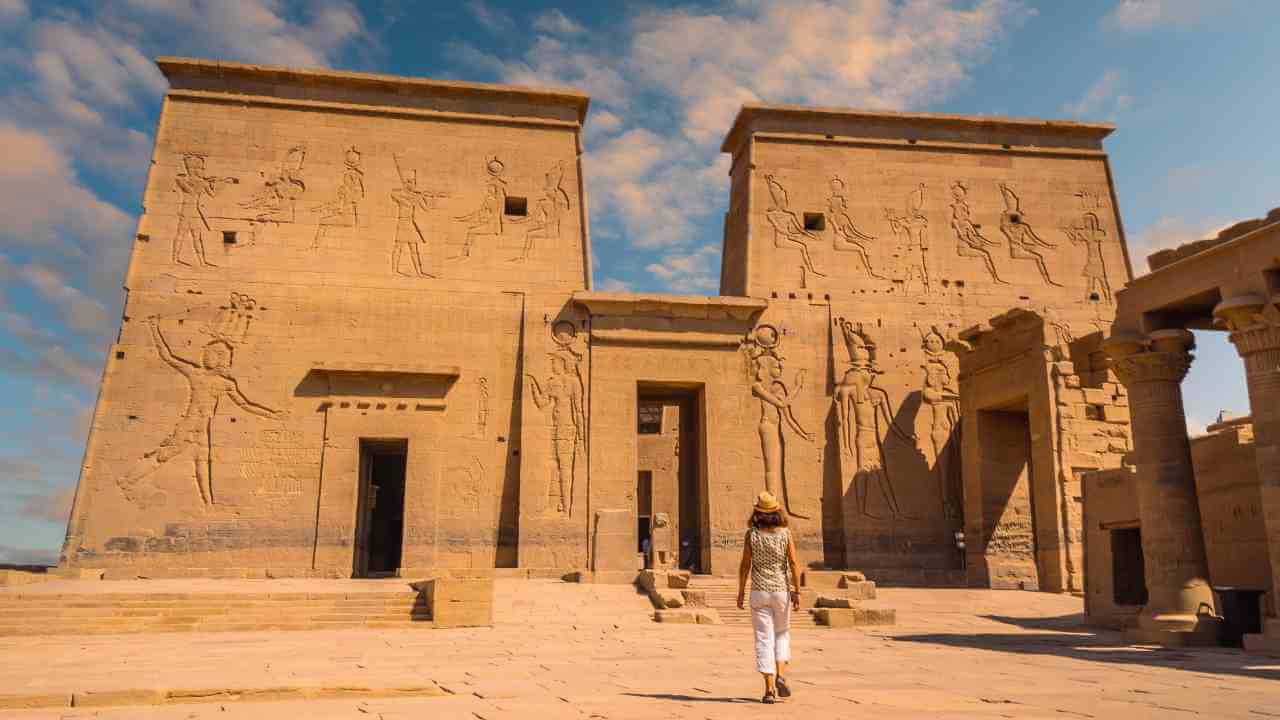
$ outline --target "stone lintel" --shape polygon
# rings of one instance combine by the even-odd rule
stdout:
[[[671,295],[578,291],[573,294],[573,302],[583,306],[592,315],[671,317],[701,319],[730,319],[744,321],[751,321],[768,307],[768,301],[763,299],[728,296],[679,296]]]
[[[737,154],[748,138],[759,133],[800,133],[829,139],[844,138],[992,144],[1009,148],[1030,147],[1101,151],[1103,139],[1116,128],[1113,124],[1101,123],[928,113],[916,113],[840,108],[758,104],[743,104],[721,147],[722,152]]]
[[[383,363],[325,362],[315,362],[312,367],[315,372],[333,375],[396,375],[445,380],[455,380],[462,375],[460,366],[422,366],[407,364]]]
[[[544,88],[411,78],[391,75],[295,68],[178,57],[158,57],[155,62],[174,90],[203,91],[302,100],[342,100],[369,105],[427,108],[448,112],[469,112],[499,116],[510,115],[584,123],[589,105],[588,94],[566,88]]]

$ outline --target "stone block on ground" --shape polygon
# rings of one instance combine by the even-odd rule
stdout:
[[[647,593],[651,592],[658,588],[660,577],[659,573],[653,570],[641,570],[636,577],[636,582],[640,589]]]
[[[877,598],[877,588],[875,583],[870,581],[856,581],[852,582],[845,582],[840,589],[840,595],[854,600],[871,600]]]
[[[679,591],[683,598],[685,606],[703,608],[710,607],[706,591],[694,589],[686,589]]]
[[[670,609],[661,609],[655,611],[654,618],[656,622],[664,623],[685,624],[696,624],[698,621],[698,615],[694,611],[683,609],[676,610]]]
[[[668,589],[656,589],[649,594],[656,608],[682,608],[685,604],[684,596],[681,591]]]
[[[819,595],[818,591],[812,588],[802,587],[800,591],[800,606],[801,610],[807,610],[815,607]]]
[[[814,607],[819,608],[839,608],[848,609],[856,606],[856,601],[846,597],[833,596],[829,595],[817,595]]]
[[[840,587],[840,583],[847,571],[837,570],[806,570],[802,572],[802,587],[806,587],[818,590],[834,589]]]
[[[719,625],[724,624],[717,610],[713,608],[698,608],[692,611],[696,616],[698,624]]]
[[[492,578],[477,579],[434,578],[420,583],[415,583],[414,587],[424,593],[431,611],[433,624],[438,628],[493,626],[494,583]]]
[[[852,583],[857,583],[866,582],[867,578],[864,573],[857,571],[848,571],[843,574],[840,583],[840,587],[846,587]]]
[[[667,583],[669,588],[678,589],[688,588],[690,584],[692,576],[692,572],[685,570],[667,572]]]
[[[818,624],[836,628],[844,628],[892,625],[896,623],[896,612],[891,609],[858,607],[854,608],[825,608],[819,607],[812,611]]]

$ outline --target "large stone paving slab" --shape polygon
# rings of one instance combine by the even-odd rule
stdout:
[[[198,704],[0,711],[0,718],[157,718],[487,718],[742,718],[780,711],[758,705],[759,679],[752,669],[749,629],[735,626],[666,626],[633,617],[636,606],[620,594],[551,583],[512,584],[501,591],[512,596],[522,587],[542,595],[519,617],[500,611],[495,628],[425,632],[349,631],[239,633],[19,639],[0,641],[0,684],[5,694],[50,695],[149,689],[224,688],[227,695]],[[1174,651],[1125,645],[1120,635],[1080,627],[1081,602],[1070,596],[1020,592],[885,589],[882,596],[900,610],[899,626],[855,631],[808,632],[796,636],[789,715],[816,717],[944,718],[1279,718],[1280,661],[1229,650]],[[362,697],[254,702],[234,697],[237,689],[302,687],[328,690],[439,686],[444,695],[394,698]],[[565,600],[590,593],[595,605]],[[559,620],[549,616],[548,608],[561,608]]]

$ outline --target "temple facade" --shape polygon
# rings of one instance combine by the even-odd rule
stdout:
[[[594,292],[582,156],[588,97],[573,90],[520,88],[166,58],[158,61],[169,82],[125,285],[128,301],[104,373],[61,564],[121,576],[339,577],[519,568],[532,574],[585,570],[626,580],[646,565],[725,575],[735,570],[751,499],[766,487],[781,497],[807,568],[859,569],[881,582],[1079,589],[1080,472],[1118,467],[1129,445],[1124,393],[1090,336],[1110,331],[1117,291],[1132,277],[1103,142],[1111,125],[765,105],[743,106],[722,147],[732,157],[719,297]],[[986,331],[1012,323],[1021,335],[1003,346]],[[961,412],[966,392],[983,401]]]

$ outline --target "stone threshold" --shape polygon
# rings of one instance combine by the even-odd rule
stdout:
[[[428,685],[377,688],[353,685],[317,686],[280,686],[253,688],[216,688],[166,689],[155,688],[34,694],[14,694],[0,695],[0,710],[29,709],[178,705],[238,702],[260,702],[343,699],[350,698],[371,699],[436,697],[454,694],[447,689],[433,683]]]

